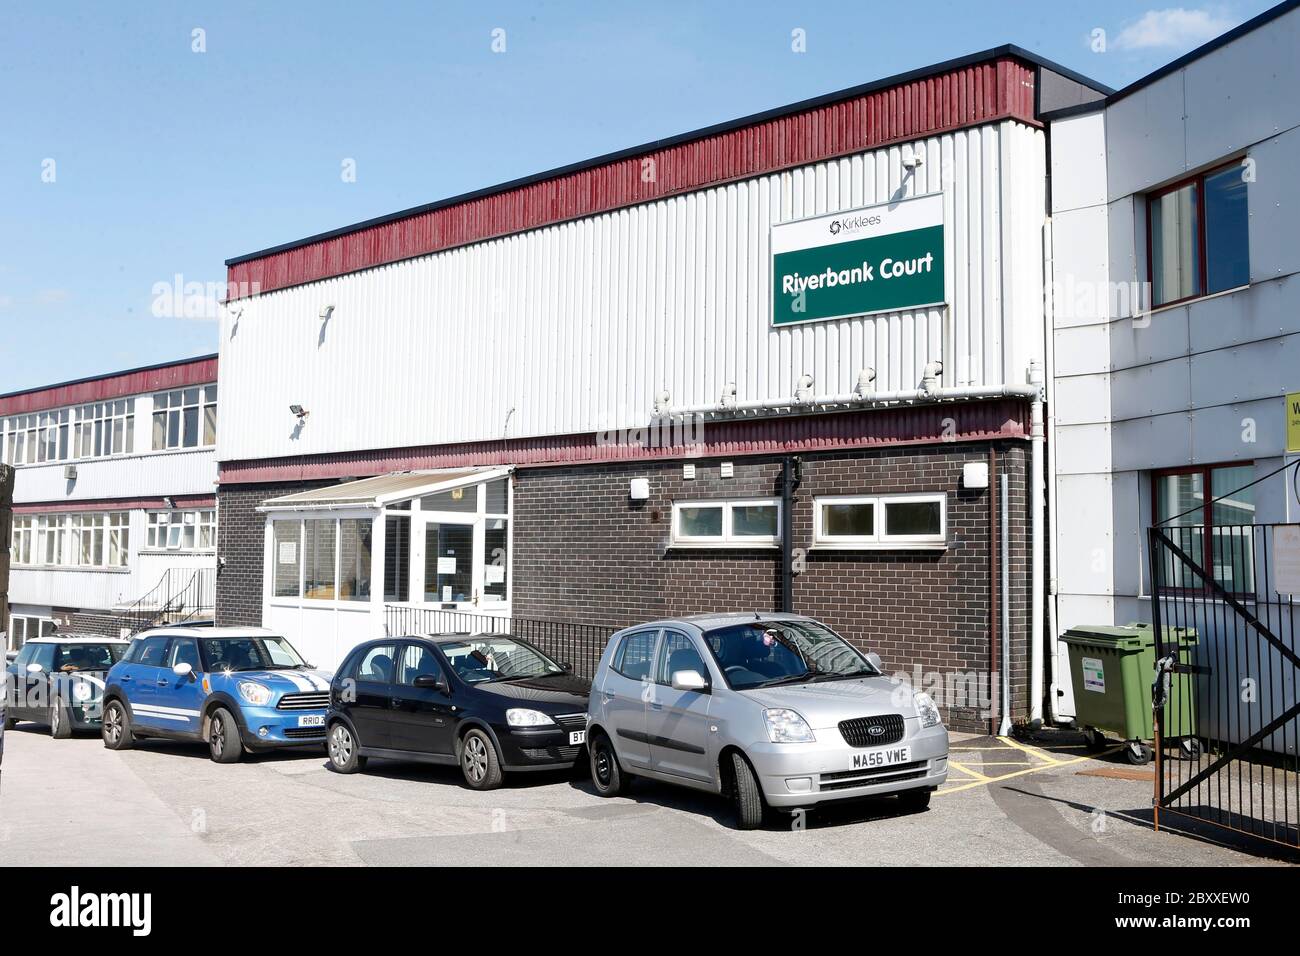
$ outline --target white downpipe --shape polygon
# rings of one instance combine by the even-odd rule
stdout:
[[[1045,441],[1042,367],[1036,362],[1031,362],[1029,374],[1030,382],[1038,388],[1038,394],[1031,406],[1031,473],[1030,477],[1031,533],[1031,607],[1030,662],[1030,723],[1035,729],[1042,724],[1043,714],[1044,582],[1044,447]]]
[[[1048,720],[1054,725],[1062,723],[1059,711],[1059,655],[1060,649],[1058,623],[1058,564],[1060,544],[1058,512],[1056,434],[1054,412],[1055,406],[1054,317],[1055,313],[1054,290],[1054,221],[1048,216],[1043,228],[1045,258],[1044,267],[1045,297],[1045,393],[1047,405],[1046,431],[1052,438],[1047,447],[1046,472],[1047,524],[1055,540],[1049,543],[1046,599],[1047,605],[1049,648],[1049,681],[1047,690]]]

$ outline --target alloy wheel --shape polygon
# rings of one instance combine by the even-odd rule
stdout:
[[[122,717],[120,709],[117,705],[113,705],[108,710],[105,716],[105,732],[110,742],[115,744],[120,740],[122,733]]]
[[[210,733],[210,747],[214,756],[219,756],[223,753],[225,748],[224,725],[222,721],[218,719],[212,722]]]
[[[353,753],[353,743],[350,735],[345,726],[339,724],[334,727],[330,737],[330,756],[336,766],[343,767],[347,765]]]
[[[465,740],[462,761],[465,772],[470,779],[476,783],[481,782],[487,774],[487,754],[482,738],[472,735]]]

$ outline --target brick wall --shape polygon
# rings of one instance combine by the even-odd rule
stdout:
[[[519,470],[515,477],[514,612],[517,616],[580,621],[622,626],[658,617],[722,610],[778,610],[781,596],[781,561],[777,549],[692,550],[669,547],[672,500],[780,496],[781,462],[775,459],[733,461],[734,478],[722,479],[718,461],[696,461],[696,479],[683,479],[680,461]],[[795,548],[810,548],[815,495],[944,491],[947,495],[948,547],[943,551],[806,551],[806,565],[793,584],[795,610],[822,619],[859,646],[879,652],[889,671],[918,672],[923,686],[941,675],[946,716],[955,727],[986,732],[989,726],[974,687],[968,687],[964,706],[951,691],[952,683],[973,674],[989,679],[989,491],[961,488],[962,465],[989,459],[987,443],[804,456],[803,479],[796,493],[793,520]],[[1026,713],[1029,590],[1026,487],[1027,445],[999,442],[999,466],[1010,478],[1013,717]],[[650,500],[631,503],[627,491],[631,477],[649,478]]]
[[[683,480],[681,462],[646,462],[521,469],[514,476],[513,612],[517,617],[584,622],[619,627],[659,617],[723,610],[776,610],[781,600],[781,560],[777,549],[688,550],[669,547],[672,500],[780,496],[781,461],[776,458],[734,459],[734,477],[723,480],[717,460],[696,460],[696,479]],[[937,696],[952,727],[987,732],[989,716],[978,700],[956,700],[952,684],[973,675],[989,680],[989,491],[961,488],[962,465],[988,459],[988,442],[806,455],[792,516],[796,549],[811,545],[814,495],[943,492],[947,494],[948,546],[944,551],[806,551],[804,569],[794,581],[795,610],[822,619],[860,647],[879,652],[889,672],[901,671]],[[333,483],[319,481],[269,485],[229,485],[219,489],[220,523],[216,621],[224,626],[261,624],[264,516],[255,509],[266,499]],[[1011,509],[1011,664],[1013,719],[1027,713],[1029,574],[1026,488],[1028,443],[998,442],[999,469],[1009,476]],[[627,494],[631,477],[649,478],[650,500],[632,503]]]

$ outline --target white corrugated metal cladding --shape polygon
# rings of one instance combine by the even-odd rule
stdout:
[[[1004,121],[695,192],[242,300],[223,317],[219,378],[223,403],[218,458],[234,460],[606,430],[646,424],[657,392],[667,389],[677,406],[713,402],[732,381],[741,400],[786,398],[801,374],[812,374],[817,394],[851,391],[861,367],[874,367],[880,390],[916,387],[928,360],[945,359],[944,385],[1022,383],[1027,363],[1042,356],[1042,244],[1045,156],[1042,132],[1015,121]],[[948,313],[939,308],[771,329],[769,227],[775,223],[940,191],[946,196]],[[288,405],[299,404],[311,411],[305,426],[297,430]],[[914,150],[925,162],[909,173],[901,159]]]

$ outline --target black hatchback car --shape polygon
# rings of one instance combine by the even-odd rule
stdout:
[[[467,783],[472,789],[487,790],[501,785],[504,773],[575,766],[584,753],[589,681],[573,676],[571,666],[555,662],[525,640],[500,634],[389,637],[360,645],[351,652],[333,678],[327,720],[330,768],[341,773],[356,773],[372,757],[459,765]]]

